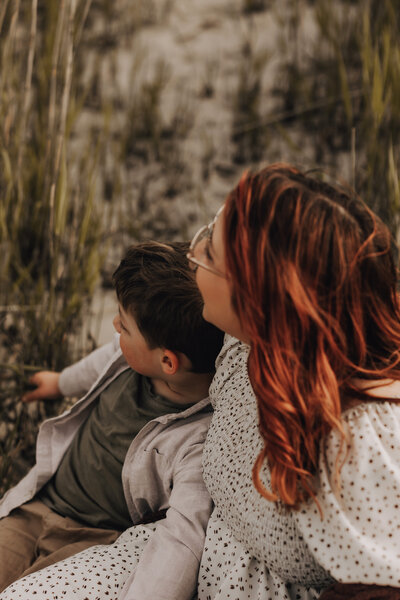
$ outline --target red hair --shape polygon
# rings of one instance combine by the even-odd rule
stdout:
[[[397,274],[391,250],[392,239],[388,229],[351,190],[330,185],[285,164],[274,164],[255,174],[245,173],[237,187],[229,195],[223,212],[225,256],[228,274],[232,287],[232,301],[251,346],[248,363],[250,379],[258,401],[259,427],[265,444],[253,467],[253,481],[260,494],[271,500],[281,500],[284,504],[296,508],[301,500],[314,496],[313,478],[316,473],[320,441],[333,427],[339,430],[344,444],[345,434],[340,419],[342,410],[355,400],[369,400],[370,396],[355,385],[354,378],[375,379],[400,379],[400,313],[396,290]],[[266,489],[260,478],[260,470],[266,458],[271,472],[271,491]]]

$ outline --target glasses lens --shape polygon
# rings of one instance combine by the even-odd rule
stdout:
[[[191,252],[194,252],[195,249],[198,244],[208,236],[208,232],[209,226],[207,225],[201,228],[195,235],[191,242],[190,247]]]
[[[225,278],[225,275],[209,263],[209,257],[207,256],[208,252],[207,248],[212,236],[213,229],[217,219],[223,210],[223,206],[221,206],[214,219],[211,223],[200,228],[193,238],[191,242],[187,257],[191,264],[190,265],[194,271],[199,267],[201,267],[221,277]],[[207,240],[207,243],[203,244],[201,248],[198,247],[202,241]]]

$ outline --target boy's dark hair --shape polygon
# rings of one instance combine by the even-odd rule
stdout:
[[[163,348],[183,353],[191,360],[193,373],[209,373],[215,370],[215,360],[221,348],[224,333],[203,319],[202,314],[203,303],[193,273],[190,269],[186,255],[190,244],[185,242],[161,243],[152,241],[138,244],[130,247],[113,275],[113,280],[118,300],[124,309],[133,316],[141,332],[150,348]]]

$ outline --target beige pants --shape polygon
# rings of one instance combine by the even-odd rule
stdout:
[[[32,500],[11,512],[9,516],[0,519],[0,592],[13,582],[22,577],[97,544],[111,544],[120,536],[120,531],[85,526],[72,519],[58,515],[39,500]]]

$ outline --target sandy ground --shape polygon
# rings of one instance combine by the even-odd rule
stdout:
[[[90,332],[97,345],[100,346],[110,341],[114,333],[114,330],[112,322],[117,310],[117,304],[114,292],[100,287],[96,291],[94,298],[92,317],[90,327]]]
[[[153,115],[169,132],[169,139],[161,138],[160,156],[152,155],[152,147],[144,160],[139,151],[148,148],[145,142],[121,163],[115,158],[116,152],[110,149],[107,166],[113,180],[119,173],[123,210],[132,232],[111,245],[107,267],[111,271],[116,266],[126,245],[138,239],[189,239],[199,227],[212,217],[245,168],[290,157],[287,143],[275,129],[260,128],[259,151],[253,157],[248,149],[238,160],[238,147],[231,138],[239,119],[242,127],[257,127],[276,110],[276,100],[272,93],[284,54],[285,36],[283,28],[286,1],[266,2],[263,10],[249,14],[244,11],[245,0],[154,0],[148,3],[129,0],[119,0],[117,4],[123,18],[142,20],[132,36],[121,36],[117,48],[111,53],[105,53],[102,59],[103,81],[103,96],[121,100],[121,109],[114,112],[112,122],[115,129],[115,144],[121,139],[130,125],[127,116],[132,103],[142,103],[145,86],[155,86],[159,72],[163,73],[162,93]],[[115,309],[114,294],[108,290],[98,289],[95,295],[91,331],[99,345],[112,336],[112,319]],[[254,98],[249,91],[252,85],[257,90]],[[244,102],[239,115],[237,106]]]

